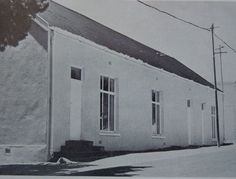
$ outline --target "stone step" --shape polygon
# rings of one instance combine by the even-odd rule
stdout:
[[[93,146],[93,142],[91,141],[79,140],[81,141],[75,140],[70,140],[66,141],[64,146],[61,146],[61,151],[59,152],[54,152],[53,157],[50,161],[52,162],[56,162],[60,157],[64,157],[70,160],[75,161],[91,161],[102,158],[110,156],[111,154],[110,152],[106,152],[103,146]]]
[[[65,142],[65,146],[76,147],[89,147],[93,146],[93,142],[92,141],[78,140],[69,140]]]
[[[102,146],[76,146],[72,147],[74,146],[70,146],[64,145],[66,146],[61,146],[61,151],[64,152],[68,151],[73,152],[83,152],[98,151],[104,151],[104,147]]]
[[[68,159],[72,161],[81,162],[90,162],[101,159],[109,157],[110,156],[103,155],[105,156],[95,156],[91,157],[93,156],[89,157],[82,157],[76,158],[74,157],[69,159],[68,157]]]
[[[108,152],[102,151],[104,152],[100,151],[95,151],[85,152],[87,151],[83,152],[74,152],[67,151],[63,152],[60,152],[60,154],[66,157],[84,157],[97,156],[108,155]]]
[[[111,156],[108,152],[86,152],[74,153],[64,152],[66,153],[62,152],[54,152],[53,158],[49,161],[54,162],[56,162],[60,157],[64,157],[70,160],[75,161],[91,161]]]

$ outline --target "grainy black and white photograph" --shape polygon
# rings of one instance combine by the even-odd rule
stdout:
[[[168,1],[146,0],[0,0],[0,177],[40,176],[45,177],[54,176],[109,177],[236,177],[236,20],[236,1]]]

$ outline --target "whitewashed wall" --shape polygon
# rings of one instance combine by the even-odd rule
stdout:
[[[83,67],[84,71],[84,77],[82,89],[82,139],[94,141],[98,145],[103,145],[108,150],[139,150],[150,149],[175,145],[188,145],[187,114],[187,99],[192,99],[192,121],[191,125],[192,137],[192,144],[202,144],[201,119],[201,103],[206,103],[206,113],[204,122],[205,126],[205,144],[212,144],[211,133],[210,106],[214,104],[214,91],[208,87],[196,83],[156,68],[146,65],[127,56],[112,51],[69,33],[56,29],[54,36],[54,47],[53,51],[54,71],[54,115],[54,149],[59,151],[59,147],[64,144],[65,140],[69,138],[69,130],[70,78],[70,66],[76,66]],[[119,132],[115,135],[108,135],[100,133],[99,129],[100,97],[100,75],[112,77],[117,79],[118,86],[117,95],[118,99],[117,110],[117,116],[119,123]],[[151,89],[163,91],[164,135],[160,138],[156,138],[152,137],[151,126]]]
[[[234,82],[229,82],[224,84],[224,94],[225,110],[225,137],[226,141],[231,141],[236,140],[236,83]]]
[[[47,58],[47,52],[30,34],[25,39],[21,41],[17,47],[8,47],[4,52],[0,52],[0,159],[0,163],[13,163],[39,161],[45,161],[47,156],[46,145],[47,141],[46,138],[46,127],[48,119],[48,88],[49,84],[48,77],[49,65]]]

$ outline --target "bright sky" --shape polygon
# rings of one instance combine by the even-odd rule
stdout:
[[[105,25],[140,42],[175,58],[208,80],[213,82],[212,46],[211,41],[211,33],[188,25],[143,5],[134,0],[64,0],[53,0],[84,15],[89,17],[94,20]],[[214,30],[223,39],[236,49],[236,2],[223,2],[217,1],[206,2],[200,1],[196,2],[170,1],[145,1],[145,2],[175,15],[179,17],[205,27],[210,27],[212,23],[220,27]],[[236,53],[225,46],[224,51],[229,52],[222,55],[223,63],[223,72],[225,81],[236,81]],[[220,70],[219,55],[216,56],[218,81],[220,81]],[[216,49],[221,43],[216,39],[215,43]]]

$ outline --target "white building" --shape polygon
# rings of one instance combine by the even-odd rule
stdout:
[[[8,48],[4,53],[0,54],[1,59],[0,63],[0,94],[3,98],[0,102],[1,131],[0,140],[0,154],[7,162],[18,161],[45,161],[54,152],[59,151],[66,141],[76,140],[91,141],[97,146],[104,146],[106,150],[128,150],[132,151],[154,149],[172,146],[203,145],[215,144],[216,140],[214,86],[177,60],[112,30],[82,15],[57,4],[52,1],[48,9],[36,20],[29,36],[16,48]],[[221,119],[220,121],[220,131],[223,130]],[[223,138],[221,134],[221,142]]]
[[[222,99],[222,95],[220,99],[220,100],[224,100],[224,126],[223,124],[224,130],[224,135],[225,141],[230,142],[231,142],[236,140],[236,82],[225,82],[224,85],[224,99]],[[221,86],[221,85],[222,84],[218,85]]]

